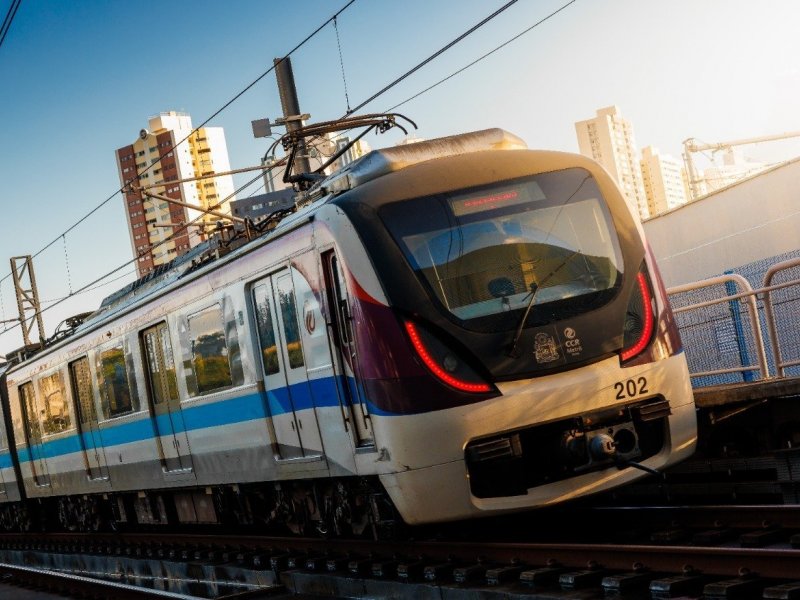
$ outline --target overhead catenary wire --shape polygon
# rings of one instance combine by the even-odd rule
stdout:
[[[448,49],[487,23],[518,1],[512,0],[462,34],[398,78],[391,84],[381,89],[353,110],[358,110],[390,89],[395,85],[436,58]],[[578,0],[571,0],[565,4],[513,37],[452,74],[401,103],[403,104],[430,90],[481,61],[532,30],[565,9]],[[151,247],[127,263],[135,262],[139,258],[154,250],[174,237],[199,219],[199,218],[185,224],[171,235]],[[259,175],[248,182],[233,194],[248,186],[262,176]],[[336,16],[342,12],[349,4],[332,17],[333,23],[336,28]],[[270,167],[269,172],[270,180],[275,176]],[[222,204],[227,200],[222,200],[215,207]],[[339,43],[337,27],[337,44]],[[277,162],[273,167],[280,166]],[[343,64],[342,73],[344,78]],[[341,58],[341,48],[339,48]]]
[[[386,112],[390,112],[428,92],[472,67],[485,59],[518,39],[558,14],[578,0],[571,0],[511,38],[464,66],[417,93],[409,97],[388,109]]]
[[[373,101],[402,81],[469,36],[516,3],[519,0],[511,0],[486,17],[478,23],[454,39],[387,85],[355,107],[347,111],[348,115],[354,113]]]
[[[104,287],[122,279],[136,274],[135,269],[130,271],[90,288],[78,293],[72,292],[68,295],[57,298],[40,300],[40,304],[49,304],[66,300],[74,296]]]
[[[276,63],[272,65],[226,102],[217,110],[170,149],[171,150],[179,146],[220,114],[251,89],[267,75],[273,71],[278,64],[302,47],[357,0],[349,0],[341,8],[298,43]],[[31,258],[36,258],[55,244],[64,236],[69,233],[106,205],[119,194],[123,192],[127,186],[124,184],[51,241],[33,254]],[[143,175],[160,164],[161,156],[137,175]],[[13,275],[9,273],[0,279],[0,283]],[[17,6],[21,0],[16,0]]]
[[[202,214],[191,221],[184,224],[169,236],[153,245],[147,250],[139,253],[131,259],[114,268],[110,271],[91,281],[67,296],[54,300],[47,306],[41,309],[40,314],[44,313],[53,308],[61,304],[72,297],[102,286],[97,284],[117,273],[129,265],[134,264],[142,257],[153,250],[170,241],[176,236],[184,231],[203,217]],[[256,181],[261,178],[261,174],[259,174],[235,190],[225,198],[211,207],[215,209]],[[14,324],[0,331],[0,336],[21,327],[21,322],[18,321]],[[273,168],[285,164],[285,159],[274,164]],[[121,276],[116,279],[123,278]]]
[[[347,111],[348,115],[351,111],[348,92],[344,66],[343,57],[338,26],[337,20],[334,16],[334,21],[333,21],[337,44],[341,70],[343,82],[344,91],[346,102]]]
[[[183,143],[196,132],[225,110],[260,81],[285,59],[302,47],[337,17],[353,4],[357,0],[349,0],[346,4],[309,34],[281,58],[234,96],[198,126],[183,139],[172,147],[173,149]],[[135,257],[68,295],[44,308],[42,313],[85,291],[93,285],[116,273],[126,266],[134,263],[143,256],[171,240],[178,234],[184,231],[202,217],[201,216],[187,223],[167,237],[151,246],[144,253],[137,253]],[[125,189],[127,185],[123,185],[47,244],[33,254],[32,258],[37,257],[47,250],[99,210]],[[160,163],[160,157],[138,175],[146,173]],[[217,208],[236,194],[237,190],[211,208]],[[0,335],[19,327],[21,322],[0,331]],[[243,189],[262,177],[261,173],[239,189]],[[13,275],[9,273],[0,279],[0,284]],[[16,0],[17,6],[21,0]],[[277,162],[274,166],[280,166]]]
[[[362,108],[461,41],[517,2],[517,0],[511,0],[455,39],[352,109],[348,109],[348,113],[354,112]],[[529,32],[565,9],[578,0],[571,0],[521,32],[465,66],[452,73],[435,84],[421,91],[398,104],[394,108],[409,102],[468,69]],[[80,288],[70,295],[57,300],[42,310],[44,312],[66,300],[85,291],[129,265],[134,263],[143,256],[170,241],[202,217],[202,216],[184,224],[170,235],[128,261]],[[245,93],[276,67],[280,60],[271,67],[208,118],[175,146],[180,145],[195,132],[203,127]],[[336,22],[336,17],[349,7],[356,0],[351,0],[291,50],[286,56],[289,56],[307,42],[331,21]],[[62,235],[68,233],[124,189],[124,185],[112,195],[65,231]],[[217,208],[234,195],[245,189],[257,180],[263,177],[259,174],[212,207]],[[36,256],[54,244],[59,238],[55,238],[52,242],[37,252]],[[20,326],[18,324],[0,331],[0,335]],[[142,172],[143,174],[159,163],[155,162]],[[276,167],[286,163],[284,162],[275,163],[272,167]],[[0,279],[0,283],[11,275]]]
[[[0,47],[1,47],[7,35],[11,25],[18,10],[21,0],[12,0],[12,2],[2,24],[0,27]]]
[[[422,90],[389,108],[384,111],[388,113],[393,111],[403,105],[419,97],[465,71],[518,39],[558,14],[578,0],[571,0],[514,36],[471,62]],[[340,137],[345,135],[349,132],[347,131],[341,133],[335,137]],[[430,62],[431,57],[422,62]],[[438,51],[437,55],[442,53]]]

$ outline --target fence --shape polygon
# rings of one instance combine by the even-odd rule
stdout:
[[[775,264],[767,269],[760,287],[755,290],[743,275],[731,273],[697,282],[671,288],[668,292],[682,337],[694,387],[800,375],[800,257]]]

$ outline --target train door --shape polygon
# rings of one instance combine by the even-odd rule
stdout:
[[[149,403],[165,473],[187,473],[192,471],[192,463],[189,445],[183,419],[177,385],[177,376],[169,333],[166,323],[161,323],[142,332],[141,336],[145,359]]]
[[[42,433],[39,418],[40,412],[38,403],[32,382],[27,382],[19,387],[19,393],[23,420],[23,424],[34,481],[37,486],[44,486],[49,485],[49,478],[42,443]]]
[[[300,336],[295,294],[290,271],[286,270],[257,282],[252,290],[257,325],[258,339],[261,351],[264,381],[267,392],[268,404],[280,457],[284,459],[317,456],[321,454],[322,443],[318,427],[305,364],[302,341]]]
[[[69,364],[69,372],[73,397],[75,404],[79,436],[84,455],[88,478],[97,481],[108,480],[108,470],[102,440],[99,429],[97,411],[95,403],[88,358],[83,357]]]
[[[332,340],[336,356],[335,365],[339,387],[350,412],[357,445],[362,446],[374,445],[374,441],[368,409],[365,401],[357,372],[357,360],[349,298],[344,276],[339,260],[334,251],[331,250],[322,254],[322,260],[324,269],[328,303],[331,315]]]

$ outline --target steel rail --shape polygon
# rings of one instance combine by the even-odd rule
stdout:
[[[121,545],[153,545],[144,555],[157,554],[155,549],[188,548],[187,560],[199,560],[213,553],[213,548],[250,552],[260,557],[258,561],[262,568],[269,568],[271,557],[284,557],[292,553],[298,554],[331,556],[400,557],[417,560],[424,556],[426,560],[474,562],[481,558],[485,562],[541,565],[555,562],[566,567],[585,568],[590,562],[612,570],[629,570],[635,565],[642,565],[652,571],[681,572],[694,569],[708,575],[735,576],[742,572],[758,573],[761,577],[778,578],[796,576],[800,562],[800,550],[787,547],[754,548],[738,547],[602,543],[560,543],[408,541],[334,540],[327,539],[247,536],[167,535],[140,534],[136,535],[114,535],[86,538],[112,554],[112,548]],[[683,519],[687,526],[713,526],[711,519],[716,511],[716,520],[733,526],[761,528],[774,522],[795,528],[800,522],[800,510],[783,511],[778,507],[735,507],[735,519],[726,522],[724,507],[704,507],[699,512],[690,508],[652,507],[639,513],[642,519],[652,519],[654,513]],[[58,537],[65,542],[82,538],[71,534]],[[53,549],[53,542],[42,544],[43,548]],[[596,522],[602,522],[603,515],[598,511]],[[15,536],[19,542],[26,536]]]

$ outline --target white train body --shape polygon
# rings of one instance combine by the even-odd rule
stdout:
[[[22,498],[69,513],[107,503],[120,522],[219,522],[232,515],[241,522],[263,522],[284,508],[289,525],[308,520],[321,528],[334,517],[321,498],[342,512],[356,512],[361,499],[385,493],[407,524],[486,516],[555,503],[618,486],[644,474],[625,463],[634,460],[657,470],[691,454],[696,440],[694,406],[684,356],[655,266],[644,244],[640,227],[606,172],[583,156],[525,150],[514,136],[492,130],[372,153],[323,183],[318,199],[281,221],[274,230],[206,264],[181,263],[111,299],[70,337],[9,369],[5,376],[12,431],[0,431],[0,505],[18,507]],[[539,202],[552,225],[545,238],[523,241]],[[582,182],[572,194],[556,198],[560,173]],[[310,499],[302,511],[282,496],[288,489]],[[494,264],[513,254],[509,265]]]

